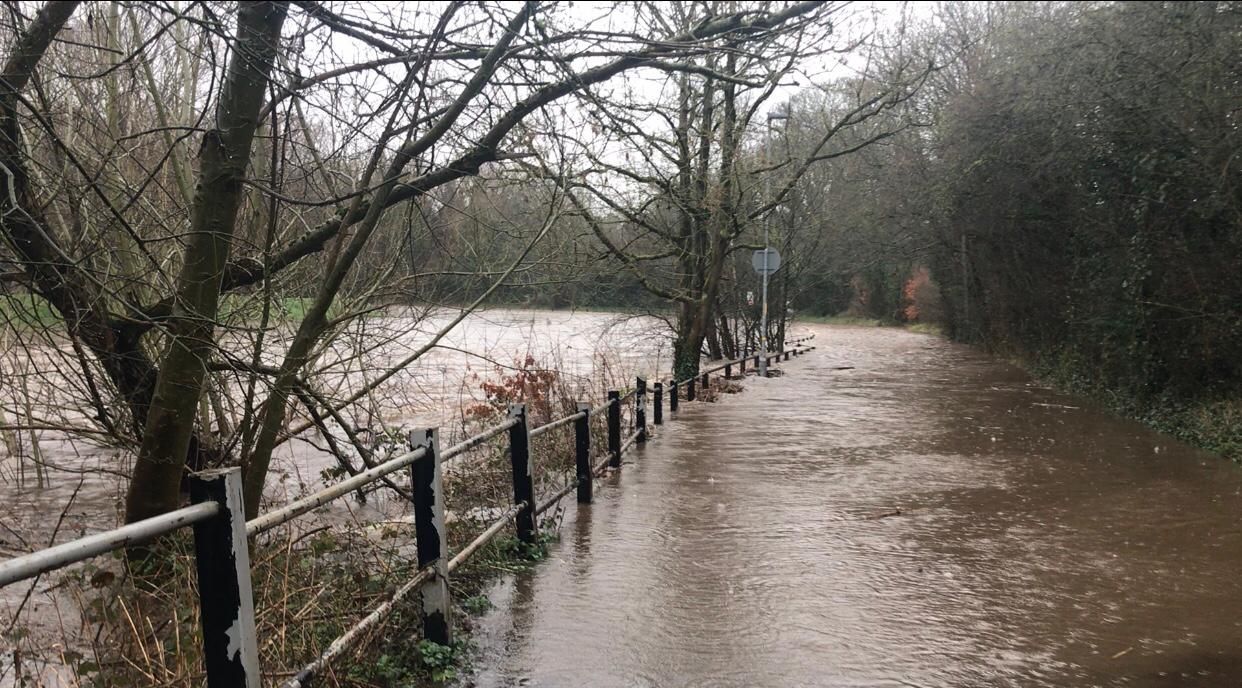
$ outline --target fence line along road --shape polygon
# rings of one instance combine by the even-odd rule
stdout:
[[[191,506],[38,551],[0,563],[0,588],[101,555],[146,543],[189,526],[193,531],[206,683],[209,688],[260,688],[260,675],[248,540],[405,468],[410,472],[418,571],[389,598],[329,645],[320,656],[283,684],[287,688],[307,686],[314,677],[354,645],[410,595],[420,594],[423,637],[439,644],[451,644],[452,626],[448,576],[513,522],[518,540],[533,546],[537,536],[536,517],[574,491],[580,504],[593,501],[594,478],[610,469],[620,469],[622,454],[647,440],[647,397],[652,396],[655,426],[663,425],[665,396],[671,413],[678,411],[680,390],[685,389],[685,401],[695,401],[700,386],[706,390],[714,373],[732,377],[734,365],[743,376],[749,363],[786,361],[816,348],[802,345],[814,336],[791,340],[778,352],[748,353],[744,357],[715,363],[684,380],[656,381],[649,391],[646,379],[638,378],[633,389],[607,391],[607,401],[597,406],[579,401],[576,412],[530,429],[525,404],[513,404],[506,420],[441,451],[437,428],[410,432],[410,451],[254,519],[244,521],[240,468],[204,471],[190,476]],[[507,431],[514,497],[512,506],[451,558],[447,546],[442,469],[448,461]],[[575,438],[575,479],[539,503],[535,494],[530,439],[572,424]],[[591,419],[605,414],[606,443],[601,462],[592,462]],[[622,437],[622,409],[632,399],[631,432]]]

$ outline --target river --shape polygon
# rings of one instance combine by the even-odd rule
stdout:
[[[815,326],[817,351],[782,366],[786,375],[766,380],[747,378],[744,392],[711,404],[688,404],[598,490],[594,506],[570,508],[549,558],[529,572],[507,577],[489,590],[495,609],[476,622],[477,657],[468,684],[486,687],[1001,686],[1242,686],[1242,475],[1237,466],[1034,382],[1016,367],[939,338],[889,329]]]

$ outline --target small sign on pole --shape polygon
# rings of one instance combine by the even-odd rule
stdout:
[[[763,275],[765,274],[769,275],[775,273],[779,268],[781,264],[781,258],[779,253],[776,249],[770,248],[755,250],[752,259],[752,265],[757,274]]]
[[[747,306],[753,306],[755,302],[755,295],[753,291],[747,291],[746,296]]]

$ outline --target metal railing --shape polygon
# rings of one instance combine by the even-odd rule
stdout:
[[[525,404],[514,404],[504,421],[441,451],[437,428],[418,430],[409,434],[410,451],[247,522],[244,518],[241,473],[238,467],[206,471],[190,475],[191,505],[182,509],[35,552],[0,563],[0,588],[107,553],[141,545],[186,527],[193,529],[206,685],[210,688],[259,688],[260,672],[248,540],[403,469],[409,469],[418,571],[390,597],[335,640],[313,661],[281,685],[290,688],[306,686],[315,676],[362,639],[406,598],[419,592],[424,638],[444,645],[451,643],[452,628],[448,576],[514,522],[518,541],[534,545],[537,536],[536,517],[574,491],[580,504],[593,501],[594,479],[608,470],[620,470],[622,454],[647,441],[647,396],[654,400],[654,425],[663,425],[663,402],[667,392],[671,412],[678,409],[679,387],[685,386],[687,402],[696,399],[696,382],[708,386],[711,374],[722,372],[729,378],[735,365],[743,376],[748,362],[788,360],[815,348],[801,345],[811,337],[789,341],[781,352],[752,353],[702,369],[696,376],[679,381],[656,381],[650,390],[643,377],[628,391],[610,390],[603,405],[579,402],[575,413],[530,429]],[[448,553],[443,467],[454,458],[507,431],[514,502],[479,535],[450,558]],[[572,424],[574,429],[575,479],[539,503],[535,497],[530,439]],[[591,420],[602,414],[606,417],[606,444],[603,460],[593,464]],[[622,437],[622,408],[632,399],[632,431]]]
[[[198,584],[204,662],[211,688],[230,686],[259,687],[257,636],[250,575],[249,553],[243,507],[241,472],[236,468],[200,472],[190,476],[191,506],[22,556],[0,563],[0,587],[24,580],[110,552],[144,544],[185,527],[193,528],[196,573]]]

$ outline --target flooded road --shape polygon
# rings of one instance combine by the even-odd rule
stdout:
[[[1242,686],[1242,473],[1238,467],[1032,382],[1016,368],[937,338],[892,330],[815,327],[817,351],[783,365],[783,378],[746,379],[746,391],[712,404],[688,404],[598,490],[594,506],[569,509],[549,559],[531,572],[502,580],[489,592],[496,608],[478,622],[475,685],[551,687],[714,686]]]

